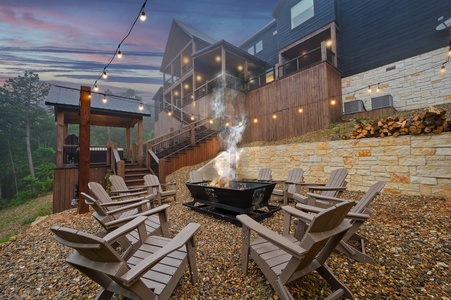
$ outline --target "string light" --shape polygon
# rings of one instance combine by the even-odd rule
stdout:
[[[371,86],[369,85],[367,90],[369,94],[370,92],[371,94]]]
[[[140,20],[143,21],[145,21],[147,17],[146,16],[145,12],[143,10],[140,16]]]
[[[214,122],[213,119],[210,119],[209,122],[211,124],[215,123]]]
[[[254,118],[253,121],[254,123],[258,123],[258,119],[256,118]]]
[[[446,72],[446,70],[445,63],[443,63],[441,67],[441,70],[440,71],[442,74]]]
[[[272,117],[273,119],[277,119],[277,115],[275,114],[273,114]]]
[[[98,91],[99,87],[98,89],[98,85],[94,85],[94,91]]]
[[[229,127],[229,122],[226,122],[225,125],[227,127]]]
[[[195,119],[194,115],[191,115],[190,120],[192,121],[196,120]]]
[[[144,107],[142,103],[140,103],[139,108],[140,111],[143,111],[144,109]]]
[[[380,85],[378,82],[376,92],[377,93],[381,92],[380,91]]]
[[[106,95],[103,95],[102,103],[103,101],[103,103],[107,103],[107,100]]]
[[[166,114],[168,114],[168,116],[172,116],[172,111],[170,111]]]
[[[299,114],[300,113],[303,113],[303,108],[301,105],[298,109]]]
[[[146,15],[144,11],[147,1],[148,0],[145,0],[139,12],[131,26],[128,32],[125,36],[121,41],[116,49],[116,50],[110,60],[104,68],[103,72],[95,81],[94,85],[97,85],[98,80],[101,78],[106,79],[107,77],[106,70],[110,65],[113,61],[115,57],[121,58],[122,56],[122,51],[119,49],[122,44],[128,37],[131,33],[138,19],[140,19],[143,21],[147,20],[146,19]]]
[[[330,102],[331,105],[335,105],[336,103],[336,101],[334,97],[333,97],[331,101]]]

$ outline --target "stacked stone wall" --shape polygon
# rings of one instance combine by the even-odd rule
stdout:
[[[384,193],[432,196],[451,198],[451,133],[444,133],[437,135],[430,134],[426,135],[363,139],[355,140],[344,140],[314,143],[305,143],[258,147],[246,147],[240,149],[240,158],[237,171],[238,178],[256,178],[261,168],[268,167],[273,169],[273,180],[284,180],[292,168],[299,167],[304,168],[305,182],[326,182],[331,171],[337,168],[345,167],[349,172],[347,186],[349,190],[360,190],[365,191],[374,183],[378,181],[387,182]]]

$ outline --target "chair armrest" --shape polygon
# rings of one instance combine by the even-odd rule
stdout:
[[[107,214],[110,215],[114,215],[129,210],[138,208],[144,205],[147,205],[150,201],[146,199],[139,202],[137,202],[127,205],[119,207],[119,208],[107,211]]]
[[[306,186],[307,189],[308,187],[309,192],[317,190],[318,191],[334,191],[332,190],[341,191],[345,191],[346,189],[346,187],[335,187],[317,186]]]
[[[358,221],[366,221],[369,217],[370,219],[370,215],[366,214],[357,213],[349,212],[346,218],[347,218]]]
[[[126,191],[120,190],[112,191],[110,192],[116,196],[114,196],[112,197],[119,196],[123,196],[134,197],[149,193],[148,192],[146,188],[146,190],[136,191]]]
[[[171,241],[162,248],[144,259],[138,264],[130,269],[129,271],[123,274],[121,278],[126,286],[130,286],[142,276],[146,272],[169,254],[173,252],[188,243],[190,239],[192,239],[197,230],[200,228],[200,224],[196,223],[189,223],[186,227],[181,230]]]
[[[282,206],[282,209],[289,214],[305,222],[311,222],[313,218],[313,215],[309,214],[304,211],[297,209],[298,206],[296,204],[296,208],[292,207],[290,206]]]
[[[152,209],[148,210],[138,214],[133,215],[116,220],[115,220],[105,223],[105,227],[108,228],[114,228],[122,225],[138,217],[144,216],[145,217],[159,213],[164,213],[165,211],[170,205],[166,204],[165,204]]]
[[[324,186],[327,184],[325,183],[315,183],[301,182],[303,183],[299,183],[299,185],[306,186]]]
[[[300,203],[298,203],[295,205],[296,209],[300,210],[304,212],[314,213],[318,213],[325,209],[322,208],[313,206]]]
[[[298,258],[302,258],[306,251],[305,249],[294,243],[282,236],[274,232],[257,222],[247,215],[241,214],[236,217],[242,224],[244,226],[254,231],[269,242],[281,248],[288,253],[293,256]]]
[[[102,206],[106,207],[113,206],[117,206],[130,204],[138,202],[144,200],[151,200],[156,196],[153,194],[148,195],[143,197],[130,198],[130,195],[125,195],[121,197],[123,198],[127,198],[124,200],[115,201],[99,204]]]
[[[319,194],[311,193],[307,193],[308,196],[320,200],[328,201],[333,202],[338,202],[340,203],[344,201],[348,201],[348,202],[352,201],[355,202],[353,200],[349,200],[335,197],[326,196]]]
[[[115,241],[119,238],[127,234],[135,229],[142,223],[147,219],[146,216],[132,216],[134,217],[130,221],[114,230],[103,237],[108,243],[111,243]]]

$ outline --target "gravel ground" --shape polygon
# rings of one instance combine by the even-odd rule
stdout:
[[[358,263],[343,255],[334,252],[328,262],[329,266],[354,294],[359,299],[450,299],[451,291],[451,221],[451,200],[382,194],[375,199],[372,205],[373,215],[359,231],[370,240],[366,250],[377,262],[376,266]],[[49,228],[53,225],[60,225],[94,233],[101,229],[90,214],[78,215],[75,209],[46,217],[23,233],[0,245],[0,299],[91,299],[99,287],[80,273],[66,264],[63,260],[71,253],[69,249],[54,242]],[[184,184],[190,171],[201,166],[182,168],[168,177],[168,182],[177,181],[179,189],[176,202],[170,201],[169,216],[173,224],[172,233],[176,233],[190,221],[202,224],[197,236],[197,260],[200,278],[193,287],[187,271],[172,295],[172,299],[278,299],[268,282],[255,264],[251,262],[247,276],[241,273],[239,268],[241,241],[241,232],[239,227],[193,211],[181,204],[192,199]],[[317,274],[311,274],[290,285],[295,299],[320,299],[331,292]],[[279,211],[272,217],[261,222],[276,231],[281,231],[283,214]],[[346,192],[343,197],[349,199],[361,199],[363,192]],[[279,204],[274,198],[270,204]]]

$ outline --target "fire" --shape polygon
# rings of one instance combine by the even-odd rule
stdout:
[[[213,186],[225,188],[230,188],[230,181],[228,180],[223,179],[219,179],[217,180],[213,180],[207,185],[212,186]]]

